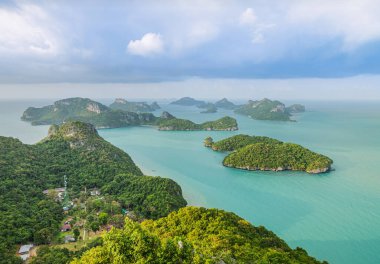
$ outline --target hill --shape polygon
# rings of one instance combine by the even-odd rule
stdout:
[[[164,112],[160,119],[157,121],[158,129],[160,130],[169,131],[178,130],[183,131],[206,130],[210,131],[217,130],[223,130],[230,131],[237,130],[238,126],[236,120],[230,117],[224,117],[214,121],[205,122],[201,124],[197,124],[189,120],[179,119],[173,116],[166,112]]]
[[[279,101],[273,101],[266,98],[258,101],[248,101],[248,103],[239,107],[235,109],[235,113],[239,114],[246,115],[254,119],[261,120],[287,121],[291,121],[290,117],[292,112],[293,113],[300,110],[302,106],[300,105],[294,105],[287,109],[285,105]]]
[[[52,105],[47,106],[40,108],[29,107],[23,114],[21,118],[24,121],[32,122],[32,125],[42,125],[61,124],[68,121],[80,121],[93,124],[97,128],[112,128],[123,127],[133,125],[140,125],[155,122],[155,116],[150,113],[137,113],[118,110],[114,110],[98,102],[85,98],[70,98],[57,101]]]
[[[273,233],[262,227],[256,227],[234,214],[222,210],[191,207],[187,207],[172,213],[168,216],[154,221],[146,221],[140,224],[127,220],[123,230],[114,229],[103,237],[103,244],[88,251],[79,259],[73,261],[72,264],[132,263],[154,263],[159,264],[176,263],[264,263],[293,264],[297,263],[310,264],[322,263],[307,255],[306,251],[300,248],[292,249],[282,240]]]
[[[150,105],[145,102],[131,102],[124,99],[118,98],[110,105],[110,109],[121,110],[131,112],[152,112],[156,110],[160,109],[160,106],[155,102],[151,104]]]
[[[97,128],[114,128],[130,126],[137,126],[144,125],[157,126],[159,130],[182,130],[186,131],[195,130],[237,130],[237,125],[236,120],[230,117],[221,118],[221,119],[207,122],[203,124],[196,124],[190,120],[180,119],[176,118],[167,112],[163,112],[161,117],[157,117],[151,113],[138,113],[112,109],[99,103],[86,98],[70,98],[57,101],[52,105],[47,106],[40,108],[29,107],[23,114],[21,119],[32,123],[32,125],[41,125],[62,124],[71,121],[79,121],[89,123],[93,125]],[[157,104],[153,103],[150,107],[159,107]],[[118,104],[121,104],[120,99]]]
[[[165,178],[144,176],[128,154],[112,145],[100,137],[92,125],[79,122],[68,122],[60,126],[54,125],[49,130],[49,135],[42,141],[34,145],[27,145],[14,138],[0,137],[0,198],[1,202],[0,235],[0,259],[12,259],[9,254],[13,255],[15,244],[30,242],[37,244],[50,243],[53,236],[58,232],[58,228],[63,217],[62,205],[43,193],[43,190],[63,187],[63,178],[65,174],[68,179],[68,187],[71,198],[78,197],[85,188],[98,188],[106,195],[119,202],[123,208],[127,208],[143,218],[159,218],[186,205],[180,186],[173,181]]]
[[[171,104],[185,106],[194,106],[201,107],[205,105],[206,103],[205,101],[197,100],[193,98],[189,97],[184,97],[170,103]]]
[[[236,105],[228,100],[229,99],[224,98],[216,102],[215,103],[214,105],[218,108],[220,108],[230,110],[234,109],[238,106]]]

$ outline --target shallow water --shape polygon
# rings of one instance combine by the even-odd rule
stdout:
[[[371,103],[305,102],[308,109],[306,113],[295,116],[296,122],[281,122],[257,121],[241,116],[237,116],[240,130],[235,132],[177,132],[159,131],[150,127],[138,127],[101,130],[99,135],[129,153],[147,175],[158,175],[171,178],[179,183],[189,204],[220,208],[234,212],[256,225],[264,225],[286,240],[292,247],[301,246],[314,256],[332,263],[380,263],[380,193],[380,175],[378,167],[380,163],[380,103]],[[221,165],[224,154],[211,151],[203,146],[203,139],[210,135],[216,140],[240,133],[270,136],[281,140],[294,142],[331,157],[334,161],[334,171],[320,175],[311,175],[299,172],[251,172],[226,168]],[[47,127],[33,127],[18,120],[25,106],[47,104],[42,101],[24,102],[0,102],[0,135],[19,137],[23,142],[34,143],[46,135]],[[164,108],[178,117],[190,119],[197,122],[215,119],[225,115],[234,115],[229,111],[221,111],[215,114],[200,114],[198,108],[165,105]]]

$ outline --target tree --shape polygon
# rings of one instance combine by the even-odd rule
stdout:
[[[80,235],[80,232],[78,228],[74,228],[73,232],[75,240],[77,241]]]

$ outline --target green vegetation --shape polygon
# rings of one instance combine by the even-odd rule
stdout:
[[[63,187],[63,176],[68,175],[69,195],[72,199],[78,197],[85,187],[90,188],[99,188],[107,195],[142,218],[157,218],[186,205],[186,201],[182,198],[181,189],[174,181],[157,177],[151,177],[143,176],[142,172],[134,163],[129,155],[102,139],[92,125],[79,122],[68,122],[60,126],[53,125],[49,131],[49,136],[36,145],[26,145],[13,138],[0,137],[0,198],[1,202],[0,207],[0,255],[0,259],[6,258],[7,251],[14,252],[14,245],[29,242],[40,244],[50,243],[58,231],[63,217],[62,205],[57,202],[49,195],[44,195],[42,190]],[[124,184],[125,190],[120,189],[114,190],[112,185],[115,180]]]
[[[174,263],[262,263],[286,264],[303,263],[309,264],[322,263],[309,256],[302,248],[291,249],[285,242],[263,227],[256,227],[234,214],[222,210],[191,207],[187,207],[172,213],[168,216],[154,221],[149,220],[140,224],[127,220],[123,230],[113,229],[103,237],[103,244],[88,251],[79,259],[74,260],[72,264],[145,263],[155,263],[159,264]]]
[[[131,112],[151,112],[160,109],[160,106],[155,102],[150,105],[145,102],[130,102],[124,99],[118,98],[110,105],[110,108],[118,110],[121,110]]]
[[[311,151],[299,145],[291,143],[284,143],[280,144],[276,143],[256,143],[239,149],[236,151],[228,155],[223,161],[224,166],[250,170],[272,170],[276,171],[289,170],[305,171],[309,173],[322,173],[330,170],[333,161],[329,158]]]
[[[70,98],[55,102],[54,105],[47,106],[40,108],[36,108],[30,107],[23,113],[22,120],[29,121],[34,125],[60,124],[73,121],[79,121],[92,124],[97,128],[115,128],[129,126],[147,125],[158,126],[158,130],[237,130],[237,125],[236,120],[230,117],[225,117],[215,121],[212,121],[201,124],[196,124],[190,120],[178,119],[164,111],[160,118],[155,116],[151,113],[138,113],[112,109],[99,103],[89,99],[79,98]],[[122,99],[117,99],[113,105],[114,108],[122,108],[114,106],[117,104],[120,105]],[[156,102],[150,106],[152,109],[159,107]],[[136,107],[141,103],[133,103],[127,102],[126,105],[132,104]]]
[[[275,139],[263,136],[252,136],[240,134],[213,143],[212,138],[207,139],[207,145],[205,139],[205,146],[207,147],[211,147],[213,150],[218,151],[233,151],[248,145],[258,143],[267,143],[271,144],[282,143],[282,142]]]
[[[57,101],[52,105],[47,106],[40,108],[29,107],[23,114],[21,118],[24,121],[28,121],[32,123],[32,125],[42,125],[61,124],[68,121],[78,121],[90,123],[99,128],[110,128],[123,127],[133,125],[140,125],[153,123],[157,117],[150,113],[137,113],[118,110],[114,110],[100,103],[84,98],[69,98]]]
[[[249,170],[270,170],[274,171],[293,170],[305,171],[309,173],[320,173],[329,171],[333,162],[330,158],[311,151],[299,145],[291,143],[284,143],[278,140],[272,138],[261,136],[252,136],[240,134],[215,142],[210,136],[204,140],[204,145],[211,148],[216,151],[234,151],[223,159],[223,166]]]
[[[294,105],[288,108],[286,108],[284,104],[278,101],[272,101],[266,98],[259,101],[250,101],[246,104],[241,106],[235,110],[235,113],[246,115],[254,119],[261,120],[269,120],[286,121],[290,121],[291,114],[297,111],[300,112],[301,108],[305,106],[298,105]]]
[[[168,113],[164,112],[163,116],[157,122],[159,130],[165,130],[169,131],[176,130],[206,130],[210,131],[215,130],[226,130],[230,131],[239,129],[237,124],[236,119],[229,117],[224,117],[214,121],[205,122],[201,124],[197,124],[189,120],[181,119],[176,118]]]

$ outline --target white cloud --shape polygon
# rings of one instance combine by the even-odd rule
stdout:
[[[254,10],[252,8],[248,8],[240,15],[239,20],[240,24],[243,25],[249,25],[251,26],[255,24],[257,20],[257,15],[256,17]]]
[[[128,45],[127,47],[127,51],[132,54],[137,55],[144,56],[148,56],[162,53],[163,51],[164,44],[162,38],[160,34],[152,33],[147,33],[139,40],[131,40]]]
[[[59,52],[60,47],[58,39],[54,31],[50,28],[53,24],[48,16],[43,9],[35,5],[23,4],[14,9],[0,8],[0,53],[11,55],[12,54],[48,56],[55,55]]]
[[[343,50],[348,51],[352,50],[362,45],[371,41],[380,39],[380,5],[378,0],[352,0],[340,1],[323,0],[319,1],[302,1],[290,2],[287,19],[291,22],[290,26],[303,27],[309,29],[313,34],[330,38],[339,37],[343,38]]]

